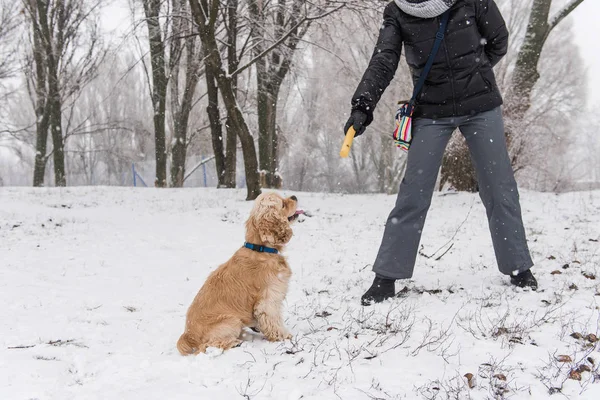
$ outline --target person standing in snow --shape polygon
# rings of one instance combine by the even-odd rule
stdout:
[[[416,102],[412,124],[413,141],[410,147],[405,175],[401,183],[395,207],[388,217],[382,241],[373,269],[376,275],[372,285],[362,297],[363,306],[395,296],[395,280],[412,278],[422,231],[445,148],[454,130],[458,127],[466,140],[477,175],[480,196],[486,209],[497,262],[500,272],[511,277],[511,284],[537,290],[537,282],[530,270],[533,264],[528,247],[522,219],[517,186],[506,147],[501,107],[502,97],[496,84],[493,68],[507,52],[508,32],[499,9],[493,0],[395,0],[385,7],[384,19],[374,53],[367,69],[352,99],[352,112],[344,130],[344,135],[352,125],[359,136],[373,120],[373,112],[379,100],[395,74],[400,58],[402,45],[415,83],[426,63],[441,23],[441,16],[449,9],[449,19],[443,41]]]

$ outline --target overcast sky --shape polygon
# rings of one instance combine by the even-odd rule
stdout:
[[[587,78],[589,81],[588,93],[590,100],[592,106],[600,107],[600,34],[598,31],[600,23],[600,0],[586,0],[569,16],[574,19],[575,31],[577,44],[580,46],[582,56],[586,63],[587,71]]]

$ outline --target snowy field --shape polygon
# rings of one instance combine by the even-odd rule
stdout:
[[[436,193],[423,236],[422,251],[413,281],[396,284],[403,296],[374,307],[361,308],[359,298],[372,281],[371,265],[377,250],[386,217],[396,198],[379,194],[350,196],[296,193],[302,207],[313,215],[294,225],[295,235],[286,251],[293,273],[285,309],[286,324],[294,335],[293,341],[270,343],[250,331],[241,347],[222,353],[214,351],[194,357],[181,357],[174,346],[184,327],[185,312],[207,275],[243,244],[243,225],[252,204],[243,201],[246,192],[202,189],[170,190],[115,188],[72,188],[64,189],[0,188],[0,399],[320,399],[600,399],[600,345],[594,341],[600,330],[600,191],[559,195],[522,192],[523,212],[540,288],[538,293],[515,288],[496,269],[483,207],[477,195]]]

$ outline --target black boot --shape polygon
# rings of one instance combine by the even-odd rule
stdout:
[[[378,303],[382,302],[387,299],[395,296],[395,279],[389,279],[377,276],[376,276],[371,286],[367,291],[361,298],[361,304],[364,306],[368,306],[374,303]]]
[[[533,291],[537,290],[538,286],[537,281],[530,270],[525,271],[520,273],[516,275],[511,275],[511,284],[523,288],[530,287]]]

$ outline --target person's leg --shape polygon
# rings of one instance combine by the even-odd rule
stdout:
[[[444,118],[439,120],[423,119],[413,120],[413,139],[408,154],[407,167],[404,178],[401,183],[395,207],[388,217],[381,245],[373,267],[373,270],[379,278],[385,278],[389,280],[411,278],[413,272],[422,230],[431,200],[445,148],[455,128],[454,119]]]
[[[413,140],[409,150],[405,175],[401,183],[395,206],[387,220],[380,248],[373,267],[376,276],[372,285],[362,297],[362,305],[368,305],[374,302],[380,302],[395,295],[395,287],[394,283],[396,279],[406,279],[412,277],[422,231],[431,200],[445,148],[455,128],[454,119],[448,118],[434,120],[430,119],[417,119],[413,121]]]
[[[529,270],[533,265],[526,239],[525,231],[522,220],[518,189],[514,176],[507,149],[501,107],[494,110],[463,118],[459,121],[459,127],[467,142],[477,175],[480,196],[486,209],[489,225],[498,266],[501,273],[508,275],[516,275]]]

